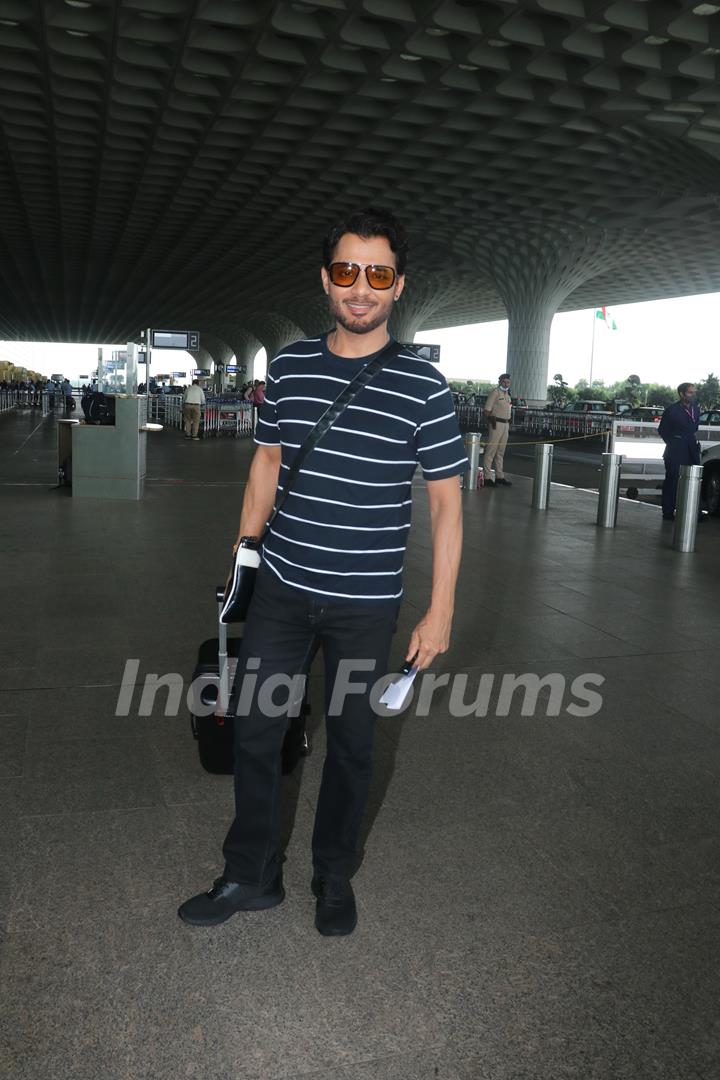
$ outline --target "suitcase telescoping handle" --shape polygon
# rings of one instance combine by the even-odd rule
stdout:
[[[223,712],[227,711],[229,703],[229,695],[230,691],[228,665],[227,625],[223,622],[221,617],[224,605],[225,586],[219,585],[216,589],[216,598],[218,609],[218,660],[219,682],[218,693],[220,706]]]

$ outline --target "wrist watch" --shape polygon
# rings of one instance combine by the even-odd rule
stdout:
[[[257,545],[259,539],[255,536],[242,535],[235,543],[231,549],[234,556],[240,546],[250,546]]]

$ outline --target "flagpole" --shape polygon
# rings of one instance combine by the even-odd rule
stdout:
[[[593,326],[591,350],[589,384],[589,392],[591,392],[592,388],[593,367],[594,359],[595,339],[597,316],[596,308],[593,308]]]

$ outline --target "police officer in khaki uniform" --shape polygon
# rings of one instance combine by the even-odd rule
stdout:
[[[484,408],[484,413],[490,428],[488,442],[483,456],[484,482],[486,486],[513,486],[504,476],[503,466],[504,462],[504,450],[507,443],[512,406],[509,389],[511,380],[509,374],[505,373],[499,376],[498,385],[488,396]],[[495,464],[495,479],[491,478],[493,463]]]

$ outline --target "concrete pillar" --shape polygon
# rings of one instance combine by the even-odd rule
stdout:
[[[216,391],[222,392],[226,384],[226,379],[224,367],[231,359],[234,354],[232,348],[223,340],[214,334],[201,331],[200,338],[202,345],[212,357],[214,366],[213,375],[213,386]],[[218,364],[223,365],[223,369],[218,371]]]
[[[209,369],[212,376],[213,364],[213,357],[201,342],[200,349],[189,353],[198,369]],[[191,373],[190,381],[193,377]]]
[[[424,328],[429,321],[441,320],[444,306],[450,301],[457,290],[457,282],[448,272],[440,272],[428,277],[419,272],[409,276],[402,294],[394,306],[389,325],[389,330],[398,341],[412,343],[417,333]]]
[[[247,369],[243,372],[238,371],[237,380],[239,384],[254,378],[254,366],[255,356],[262,347],[262,343],[254,334],[244,327],[234,327],[226,330],[222,335],[233,352],[237,366]]]
[[[539,222],[514,221],[483,236],[482,246],[476,254],[494,282],[506,306],[509,325],[506,370],[511,374],[513,394],[535,404],[545,403],[547,396],[550,331],[553,317],[559,306],[579,285],[617,265],[621,257],[614,236],[603,230],[591,227],[572,226],[552,229]]]
[[[267,312],[245,321],[245,326],[260,342],[266,349],[269,363],[276,354],[280,352],[285,345],[307,336],[303,329],[285,315],[275,312]]]
[[[284,306],[283,313],[293,324],[302,327],[304,337],[316,337],[332,329],[335,322],[330,314],[328,299],[318,282],[318,290],[311,295],[303,298],[296,304]]]

